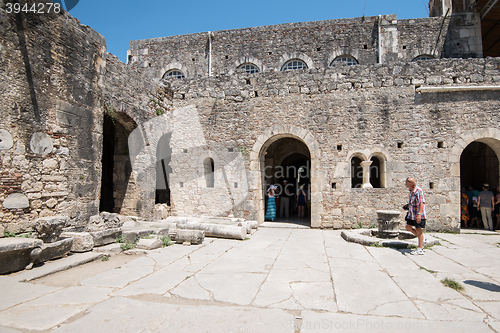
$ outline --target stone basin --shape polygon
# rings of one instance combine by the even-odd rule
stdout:
[[[0,238],[0,274],[8,273],[26,269],[31,269],[35,261],[40,257],[42,250],[43,242],[38,239],[16,237],[14,238]]]
[[[377,213],[378,233],[377,237],[382,238],[398,238],[400,231],[399,232],[401,220],[400,217],[401,213],[400,211],[392,210],[377,210],[376,213]]]

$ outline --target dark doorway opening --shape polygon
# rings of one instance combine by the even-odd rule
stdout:
[[[276,223],[283,222],[310,226],[311,206],[311,161],[309,149],[303,142],[297,139],[286,137],[277,140],[268,147],[264,153],[264,189],[265,211],[267,208],[267,189],[272,185],[278,186],[277,193],[281,198],[276,201]],[[298,214],[299,210],[296,204],[297,192],[301,186],[306,194],[306,205],[304,211],[304,218],[299,218]],[[288,197],[288,215],[287,212],[286,201]],[[285,188],[289,190],[285,194]],[[285,179],[287,183],[285,186]],[[281,214],[283,209],[283,215]]]
[[[115,127],[112,118],[105,114],[103,125],[103,142],[102,165],[102,172],[101,187],[99,211],[113,212],[114,208],[113,185],[114,156],[114,147]]]

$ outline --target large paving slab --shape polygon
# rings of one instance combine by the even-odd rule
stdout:
[[[384,332],[477,332],[500,331],[500,247],[500,236],[496,234],[432,234],[440,238],[441,244],[428,248],[424,256],[412,256],[409,250],[372,247],[347,242],[340,237],[340,231],[290,227],[262,227],[247,240],[207,239],[200,245],[190,246],[175,245],[149,252],[116,268],[102,269],[92,274],[74,278],[71,286],[53,287],[37,283],[36,278],[29,282],[21,282],[28,273],[33,277],[46,273],[39,266],[32,271],[0,276],[0,332],[50,331],[63,332],[212,332],[331,332],[342,330],[380,332],[383,324]],[[463,291],[456,291],[444,286],[440,281],[445,277],[453,279],[465,286]]]

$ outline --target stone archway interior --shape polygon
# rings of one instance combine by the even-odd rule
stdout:
[[[499,160],[497,155],[493,149],[492,150],[488,144],[482,142],[474,141],[467,146],[463,151],[460,160],[460,167],[461,187],[467,188],[471,185],[476,189],[481,190],[484,183],[488,183],[490,186],[490,190],[494,190],[499,184]]]
[[[137,215],[140,208],[139,192],[132,177],[132,169],[128,147],[128,137],[133,130],[137,127],[136,123],[127,115],[121,112],[114,114],[112,118],[108,115],[104,115],[103,128],[103,144],[102,167],[102,175],[99,212],[104,211],[118,213],[126,215]]]
[[[285,179],[292,184],[295,192],[299,186],[305,183],[310,190],[311,176],[311,157],[308,147],[301,141],[295,138],[285,137],[273,142],[264,152],[263,156],[264,160],[263,189],[264,199],[266,196],[266,190],[271,184],[275,184],[279,186],[280,191]],[[310,211],[308,210],[308,214],[310,217]],[[279,210],[278,215],[279,218]]]

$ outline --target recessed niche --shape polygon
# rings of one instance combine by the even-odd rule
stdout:
[[[397,142],[397,148],[402,148],[403,146],[403,142]]]
[[[429,182],[429,189],[434,189],[434,182]]]
[[[337,187],[337,183],[332,183],[332,189],[336,189]]]
[[[342,145],[337,145],[337,150],[340,151],[342,150]]]
[[[444,148],[444,142],[442,141],[438,141],[437,144],[437,148]]]

